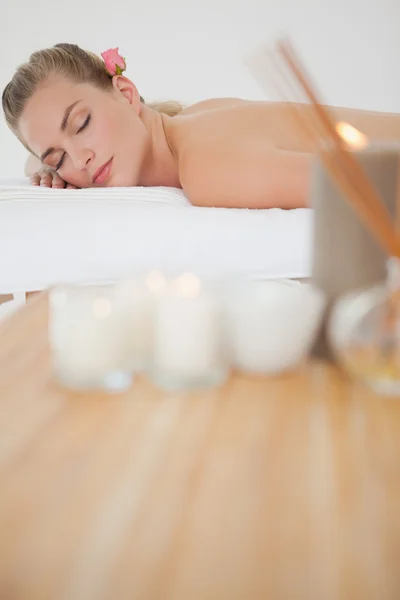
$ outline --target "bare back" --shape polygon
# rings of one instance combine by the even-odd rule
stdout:
[[[258,208],[277,206],[288,208],[307,206],[309,191],[310,169],[312,147],[298,136],[287,104],[281,103],[248,101],[230,98],[204,101],[186,109],[179,115],[170,120],[166,129],[167,137],[178,159],[180,180],[192,203],[204,206],[224,206]],[[391,142],[400,140],[400,115],[343,108],[333,108],[337,121],[346,121],[367,135],[370,139]],[[308,106],[304,106],[303,111],[311,110]]]
[[[279,149],[291,151],[308,151],[307,147],[298,139],[287,104],[278,102],[264,102],[252,101],[235,98],[217,98],[202,101],[183,109],[179,116],[197,115],[196,119],[186,123],[188,129],[198,128],[206,135],[210,132],[216,120],[222,125],[223,120],[228,125],[239,128],[243,134],[248,127],[256,129],[259,135],[266,137],[270,144]],[[400,114],[371,111],[338,107],[330,107],[337,121],[345,121],[361,131],[371,139],[389,142],[400,141]],[[306,104],[302,111],[311,110]]]

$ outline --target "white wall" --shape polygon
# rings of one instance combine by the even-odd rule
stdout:
[[[400,0],[372,0],[368,8],[366,0],[96,0],[13,0],[1,0],[0,29],[0,84],[1,90],[11,77],[16,65],[26,60],[32,51],[59,42],[73,42],[99,53],[108,47],[118,46],[126,57],[128,66],[127,75],[133,79],[146,99],[177,99],[189,103],[208,97],[233,95],[253,99],[266,97],[242,63],[242,57],[260,43],[273,41],[281,33],[287,34],[293,39],[318,83],[326,101],[333,104],[400,112],[400,76],[398,65],[400,54]],[[21,176],[25,153],[1,120],[0,137],[0,177]]]

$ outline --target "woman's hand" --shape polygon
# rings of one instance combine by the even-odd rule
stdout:
[[[35,186],[50,187],[58,189],[78,189],[77,187],[64,181],[56,171],[42,168],[30,177],[30,183]]]
[[[25,165],[25,175],[30,178],[31,184],[36,186],[51,187],[61,189],[67,188],[68,189],[78,189],[77,187],[64,181],[55,170],[43,164],[37,157],[32,154],[30,154],[27,159]]]

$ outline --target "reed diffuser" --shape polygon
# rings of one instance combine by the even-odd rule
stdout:
[[[273,82],[281,100],[286,102],[293,129],[315,155],[311,204],[315,211],[313,249],[313,281],[327,294],[328,304],[326,316],[315,350],[317,356],[336,359],[350,372],[360,377],[377,390],[396,394],[400,392],[400,321],[399,317],[400,263],[400,238],[396,224],[396,202],[399,174],[399,149],[393,147],[385,151],[372,147],[364,136],[345,123],[335,121],[334,112],[323,103],[311,79],[290,42],[278,41],[274,52],[265,49],[251,60],[251,70],[264,88],[266,81]],[[390,258],[391,276],[387,277],[386,266]]]

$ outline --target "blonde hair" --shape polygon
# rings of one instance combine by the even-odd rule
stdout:
[[[40,84],[44,83],[50,76],[59,74],[67,77],[76,82],[84,82],[91,83],[101,89],[112,89],[112,79],[105,70],[103,60],[95,54],[85,50],[74,44],[61,43],[49,48],[34,52],[30,57],[28,62],[21,65],[5,88],[2,95],[2,105],[7,124],[24,145],[26,145],[19,133],[18,124],[26,103],[33,94]],[[177,115],[183,108],[179,102],[169,101],[148,104],[149,107],[158,112],[171,116]],[[140,100],[144,103],[142,96]]]

